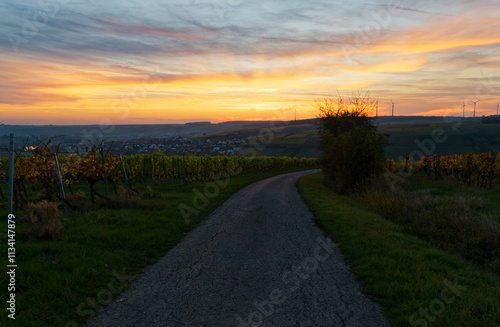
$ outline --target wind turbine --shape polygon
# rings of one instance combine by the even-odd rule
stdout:
[[[473,116],[475,119],[476,105],[478,101],[479,103],[479,99],[475,101],[470,101],[474,103],[474,112]]]
[[[463,119],[465,116],[465,106],[466,108],[465,102],[463,102]]]
[[[497,101],[497,117],[499,114],[499,104]]]
[[[392,100],[391,99],[392,105],[392,116],[394,116],[394,108],[395,102]]]
[[[376,117],[378,117],[378,99],[376,102]],[[498,113],[498,108],[497,111]]]

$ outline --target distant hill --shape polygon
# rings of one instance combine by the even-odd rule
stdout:
[[[386,149],[386,153],[391,153],[394,157],[405,156],[416,150],[424,152],[431,150],[432,154],[446,155],[455,154],[463,154],[468,152],[477,153],[487,152],[491,150],[500,150],[500,125],[491,124],[481,124],[481,121],[463,121],[447,122],[425,123],[401,124],[381,125],[378,130],[389,135],[390,144]],[[441,143],[433,141],[433,134],[438,133],[442,133],[442,137],[445,141]]]
[[[241,139],[246,141],[245,147],[253,147],[262,156],[320,157],[321,153],[318,148],[317,119],[293,121],[235,121],[213,124],[209,122],[196,122],[184,124],[146,125],[116,125],[110,133],[103,133],[105,141],[129,141],[140,140],[143,145],[147,139],[186,137],[195,143],[222,142],[231,139]],[[487,124],[483,118],[424,117],[420,116],[385,116],[373,118],[374,123],[379,126],[379,131],[389,135],[390,145],[386,147],[386,153],[395,157],[408,155],[415,150],[422,150],[422,145],[432,152],[442,155],[451,154],[459,154],[468,152],[479,153],[491,150],[500,150],[500,124]],[[81,126],[59,126],[55,125],[43,126],[26,126],[0,125],[0,143],[7,144],[9,134],[13,132],[21,143],[28,135],[40,138],[61,135],[66,144],[76,144],[81,141],[84,134],[99,131],[99,125]],[[443,143],[428,144],[437,129],[442,129],[446,139]]]
[[[0,137],[7,136],[12,132],[21,137],[29,136],[42,137],[49,137],[59,135],[64,135],[72,138],[81,136],[85,134],[100,132],[108,139],[118,139],[138,137],[170,137],[175,136],[192,137],[238,130],[254,129],[284,126],[306,125],[310,124],[311,126],[316,124],[317,119],[305,119],[307,120],[287,121],[231,121],[219,123],[201,122],[194,122],[183,124],[162,124],[140,125],[117,125],[102,128],[100,125],[0,125]],[[394,124],[431,123],[436,123],[446,121],[450,117],[400,116],[381,116],[373,119],[374,123],[379,125]],[[480,121],[482,118],[466,118],[462,121]],[[106,132],[111,129],[110,133]]]
[[[484,117],[481,121],[482,124],[500,124],[500,115],[491,115],[493,116]]]
[[[218,123],[214,124],[209,122],[195,122],[183,124],[163,124],[141,125],[115,125],[111,127],[102,127],[99,125],[0,125],[0,137],[8,136],[11,132],[20,137],[32,136],[39,137],[52,137],[58,135],[64,135],[72,138],[91,133],[103,133],[106,139],[118,139],[140,137],[171,137],[175,136],[194,137],[206,134],[211,134],[234,130],[263,128],[275,126],[302,124],[314,121],[312,120],[304,120],[300,121],[289,122],[281,121],[234,121]],[[107,130],[112,130],[108,134]]]
[[[468,117],[464,118],[460,117],[454,117],[432,116],[380,116],[378,117],[374,117],[373,120],[374,123],[379,125],[394,124],[406,124],[423,123],[430,124],[435,123],[450,122],[459,120],[464,122],[468,122],[481,121],[482,117],[474,117],[476,118]]]
[[[320,152],[318,146],[317,125],[315,120],[308,120],[306,121],[297,121],[285,122],[281,124],[267,122],[267,124],[260,128],[240,129],[213,134],[209,134],[192,138],[192,140],[201,144],[205,143],[209,140],[215,142],[229,140],[234,138],[246,140],[246,144],[244,144],[243,148],[255,150],[259,155],[268,156],[312,157],[320,157]]]

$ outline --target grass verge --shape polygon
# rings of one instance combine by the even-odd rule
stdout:
[[[396,185],[391,189],[385,181],[378,181],[371,188],[350,197],[367,209],[380,215],[404,227],[406,232],[428,241],[433,245],[453,255],[457,255],[469,261],[487,268],[500,276],[500,214],[500,210],[495,210],[495,205],[500,197],[500,188],[480,189],[474,186],[465,185],[448,179],[436,181],[429,181],[426,175],[417,173]]]
[[[12,320],[7,317],[8,311],[2,308],[0,316],[0,326],[52,326],[84,326],[96,316],[98,309],[110,303],[151,264],[155,263],[189,231],[234,193],[243,187],[256,181],[279,174],[298,170],[282,170],[276,169],[260,173],[247,173],[231,178],[228,184],[220,188],[218,196],[211,198],[198,213],[191,215],[188,224],[178,211],[179,204],[193,205],[194,188],[203,193],[204,183],[183,185],[134,185],[141,192],[139,198],[121,199],[116,200],[123,202],[125,208],[109,211],[105,202],[98,203],[86,214],[72,212],[69,218],[62,218],[63,228],[60,235],[51,240],[36,241],[26,235],[30,221],[20,219],[26,212],[16,213],[16,285],[16,319]],[[9,276],[4,273],[0,278],[0,302],[5,304],[8,299],[7,285]],[[7,265],[7,246],[4,234],[0,244],[3,268]],[[82,184],[81,188],[75,187],[79,197],[84,197],[83,190],[87,187]],[[7,227],[5,218],[0,224],[1,231],[5,231]]]
[[[338,195],[323,184],[323,178],[321,172],[301,178],[297,184],[300,193],[314,214],[318,224],[339,246],[355,274],[362,284],[364,292],[382,306],[385,314],[393,326],[492,326],[500,326],[500,277],[433,247],[427,242],[405,233],[404,228],[360,207],[358,203],[344,196]]]

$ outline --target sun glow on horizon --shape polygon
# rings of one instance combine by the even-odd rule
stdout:
[[[462,103],[467,104],[465,116],[472,115],[472,101],[480,100],[476,109],[476,116],[495,114],[500,81],[500,57],[496,50],[500,44],[500,21],[493,14],[500,4],[487,0],[476,2],[474,6],[463,0],[447,15],[448,6],[435,3],[425,11],[403,6],[360,7],[356,4],[336,5],[313,1],[306,4],[293,1],[286,5],[276,3],[272,6],[248,3],[227,7],[228,13],[222,20],[211,7],[194,4],[190,6],[167,5],[172,16],[161,16],[165,8],[154,0],[146,0],[148,6],[142,7],[126,1],[130,11],[118,15],[113,5],[102,4],[102,9],[72,3],[40,28],[40,32],[20,43],[17,53],[9,42],[0,43],[0,119],[6,124],[83,124],[109,122],[113,124],[245,120],[293,119],[296,108],[300,119],[314,118],[314,100],[361,89],[370,92],[380,103],[379,114],[391,114],[391,100],[396,102],[396,115],[462,115]],[[12,2],[11,10],[0,27],[4,35],[22,35],[15,27],[19,6]],[[344,22],[343,12],[359,13]],[[477,26],[478,19],[489,28]],[[339,21],[330,20],[333,14]]]

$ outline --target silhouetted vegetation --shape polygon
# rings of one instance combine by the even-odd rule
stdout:
[[[362,189],[379,174],[384,171],[385,158],[384,153],[384,146],[388,143],[386,136],[377,132],[377,127],[373,125],[369,113],[374,110],[376,103],[368,94],[357,93],[346,99],[339,95],[336,99],[328,98],[317,101],[315,105],[319,115],[319,129],[320,145],[322,152],[322,166],[325,177],[325,183],[339,193],[352,193]]]
[[[482,118],[481,123],[484,124],[500,124],[500,116],[489,116]]]

